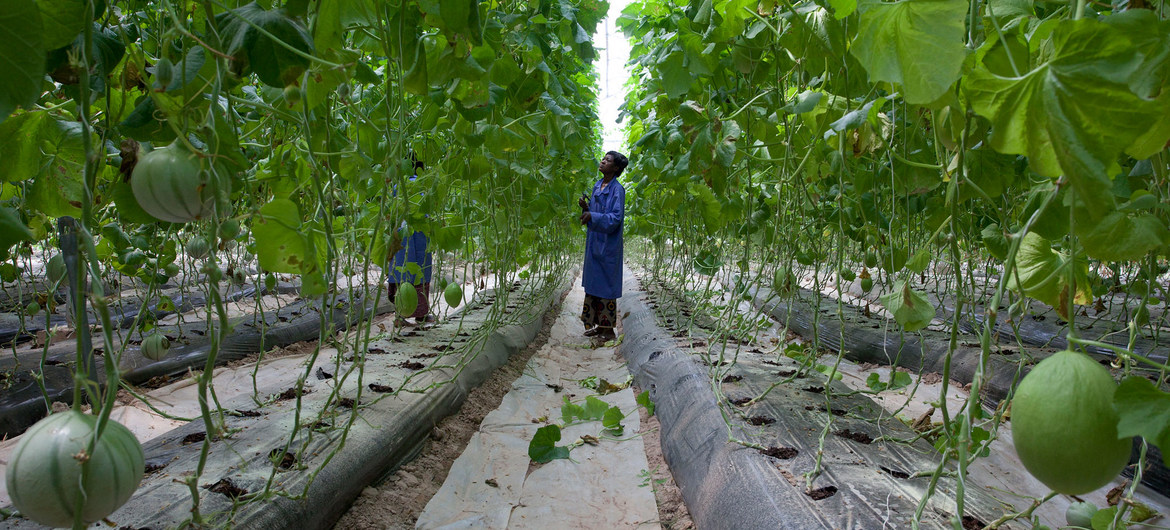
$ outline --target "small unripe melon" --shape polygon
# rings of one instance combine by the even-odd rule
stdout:
[[[1131,438],[1119,439],[1117,432],[1118,416],[1113,407],[1113,395],[1117,385],[1109,371],[1085,354],[1067,350],[1055,354],[1039,363],[1020,383],[1012,403],[1012,423],[1013,441],[1020,460],[1032,475],[1056,492],[1072,495],[1088,493],[1107,484],[1118,475],[1128,462],[1131,451]]]
[[[444,290],[444,299],[450,307],[455,308],[461,304],[463,294],[460,285],[454,282],[450,282]]]
[[[418,305],[417,291],[414,285],[410,283],[403,283],[399,285],[394,301],[397,315],[401,317],[406,317],[413,314]]]

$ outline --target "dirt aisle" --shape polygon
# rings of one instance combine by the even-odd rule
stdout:
[[[418,519],[417,528],[462,527],[497,528],[648,528],[659,527],[656,503],[649,481],[650,471],[642,441],[637,435],[641,428],[634,391],[629,388],[603,395],[582,385],[582,381],[604,380],[619,385],[628,380],[628,372],[612,346],[592,348],[584,336],[578,316],[585,294],[578,286],[566,298],[546,344],[531,359],[498,408],[487,415],[460,457],[455,461],[445,482]],[[575,421],[565,426],[561,415],[565,398],[582,406],[590,395],[620,409],[625,415],[623,436],[606,434],[600,421]],[[563,425],[559,446],[573,446],[570,459],[533,465],[527,450],[538,428],[555,423]],[[596,445],[573,443],[588,436],[596,438]]]

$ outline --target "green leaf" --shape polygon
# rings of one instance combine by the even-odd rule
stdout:
[[[981,232],[981,238],[985,249],[995,257],[1001,260],[1005,260],[1010,248],[1010,243],[1003,233],[998,224],[994,223],[984,228]]]
[[[556,442],[561,441],[561,434],[560,427],[556,425],[548,425],[538,429],[529,445],[528,452],[531,460],[537,463],[546,463],[558,459],[568,459],[570,453],[568,448],[563,446],[556,446]]]
[[[923,293],[912,290],[907,282],[899,281],[891,292],[879,298],[882,305],[893,314],[896,321],[907,331],[913,332],[925,328],[935,316],[936,310]]]
[[[712,189],[703,183],[689,182],[686,187],[690,195],[690,200],[684,202],[690,208],[697,208],[700,215],[709,234],[715,234],[723,224],[722,206]]]
[[[867,0],[860,3],[860,27],[849,50],[865,68],[872,82],[883,81],[902,85],[906,102],[913,104],[927,104],[939,99],[959,77],[967,51],[963,43],[965,19],[969,4],[961,0],[904,0],[892,3]]]
[[[1114,211],[1097,222],[1081,222],[1076,225],[1076,232],[1085,250],[1090,257],[1106,261],[1133,261],[1144,257],[1151,251],[1170,243],[1170,232],[1162,221],[1150,213],[1140,213],[1132,217],[1120,211]]]
[[[839,20],[847,17],[856,11],[858,6],[857,0],[830,0],[829,2],[834,14],[834,17]]]
[[[609,409],[610,405],[604,401],[594,396],[589,396],[586,400],[586,404],[584,408],[584,414],[581,419],[588,420],[602,420]]]
[[[0,122],[4,121],[18,106],[29,108],[33,106],[42,92],[42,77],[44,73],[46,49],[43,38],[43,28],[40,13],[34,0],[8,0],[0,11],[0,63],[3,67],[4,82],[0,83]]]
[[[343,48],[345,29],[342,20],[342,14],[349,2],[345,0],[318,0],[317,5],[313,41],[317,49],[322,51],[329,50],[338,51]]]
[[[87,16],[87,3],[83,0],[38,0],[38,6],[40,13],[43,30],[43,39],[45,48],[51,50],[63,47],[71,43],[85,27]]]
[[[677,99],[687,94],[690,89],[692,80],[690,72],[683,64],[683,54],[676,52],[668,57],[664,62],[659,65],[660,77],[660,81],[663,89],[671,99]]]
[[[19,213],[16,209],[5,207],[0,207],[0,261],[6,261],[9,256],[9,251],[14,244],[23,241],[33,242],[34,238],[30,229],[21,221]]]
[[[1160,20],[1155,12],[1149,9],[1128,9],[1122,12],[1104,18],[1105,22],[1118,28],[1133,39],[1135,47],[1143,54],[1142,64],[1134,69],[1129,80],[1130,89],[1137,95],[1148,98],[1155,97],[1158,92],[1170,86],[1170,20]],[[1139,158],[1144,158],[1154,153],[1145,156],[1133,155]]]
[[[566,424],[572,423],[575,417],[576,418],[584,417],[585,413],[584,407],[570,402],[570,398],[566,395],[564,398],[564,402],[561,407],[562,413],[562,421]]]
[[[1008,289],[1020,290],[1027,296],[1052,306],[1063,318],[1067,318],[1067,301],[1071,290],[1068,283],[1068,269],[1073,266],[1066,254],[1054,251],[1049,240],[1030,232],[1024,236],[1016,256],[1016,271],[1008,277]],[[1077,259],[1074,272],[1076,287],[1074,303],[1083,305],[1092,301],[1091,289],[1087,276],[1087,262],[1082,253]]]
[[[309,65],[309,59],[289,49],[291,47],[310,55],[313,51],[312,39],[300,24],[280,10],[265,10],[253,2],[229,12],[218,15],[223,21],[223,32],[229,55],[233,56],[233,71],[244,73],[251,71],[256,73],[261,82],[274,87],[282,87],[296,83]],[[268,35],[260,32],[257,28],[263,29]]]
[[[930,263],[931,254],[928,246],[924,246],[905,264],[906,269],[916,273],[922,273]]]
[[[1170,466],[1170,393],[1159,390],[1151,381],[1139,376],[1130,376],[1123,380],[1114,394],[1114,407],[1119,416],[1118,427],[1118,437],[1142,436],[1145,440],[1158,446],[1162,450],[1163,464]]]
[[[289,199],[275,198],[262,207],[254,218],[252,228],[256,243],[256,253],[260,266],[268,272],[300,273],[304,263],[313,261],[314,257],[309,252],[306,240],[301,231],[301,216],[298,206]]]
[[[649,391],[644,391],[636,396],[636,403],[646,409],[648,416],[654,416],[655,405],[649,396]]]
[[[0,124],[0,181],[11,182],[19,182],[36,176],[42,165],[42,154],[40,148],[42,130],[54,127],[55,122],[46,111],[35,111],[21,114]]]
[[[52,218],[66,215],[78,215],[85,196],[83,178],[85,157],[81,123],[77,122],[67,122],[47,118],[38,123],[36,129],[27,132],[35,135],[37,153],[30,153],[39,167],[30,193],[25,201]]]
[[[1116,505],[1107,508],[1101,509],[1094,513],[1091,520],[1092,530],[1124,530],[1128,527],[1123,523],[1118,526],[1114,526],[1113,522],[1117,514],[1118,509]]]
[[[602,421],[603,427],[608,430],[619,432],[623,430],[623,427],[620,422],[625,418],[625,414],[616,405],[606,410],[603,416]]]
[[[991,120],[994,129],[989,144],[1002,153],[1026,155],[1033,170],[1047,177],[1066,175],[1095,218],[1104,217],[1113,205],[1111,176],[1115,171],[1117,157],[1146,133],[1165,112],[1157,102],[1144,99],[1129,90],[1129,80],[1143,59],[1128,35],[1119,29],[1094,19],[1059,21],[1052,36],[1053,53],[1049,61],[1018,78],[998,76],[981,67],[975,69],[963,85],[974,112]]]

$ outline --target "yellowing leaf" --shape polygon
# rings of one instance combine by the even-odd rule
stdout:
[[[880,297],[881,304],[894,315],[895,320],[907,331],[915,331],[925,328],[931,321],[935,315],[936,311],[934,307],[923,293],[912,290],[907,282],[899,281],[891,292]]]
[[[1016,269],[1008,278],[1008,288],[1022,291],[1024,295],[1054,307],[1063,318],[1068,318],[1066,304],[1071,290],[1068,281],[1068,269],[1072,264],[1067,255],[1053,250],[1048,240],[1034,233],[1027,233],[1016,255]],[[1087,262],[1082,254],[1076,261],[1074,273],[1075,281],[1075,304],[1084,305],[1092,301],[1092,294],[1087,275]]]

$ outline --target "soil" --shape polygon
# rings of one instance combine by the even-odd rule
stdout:
[[[499,407],[503,397],[511,388],[512,383],[521,375],[529,359],[548,341],[550,327],[560,311],[555,308],[546,313],[542,329],[530,345],[509,359],[508,363],[493,372],[489,379],[471,392],[459,412],[442,420],[432,431],[431,436],[415,459],[401,467],[380,484],[367,487],[335,525],[336,529],[361,530],[414,529],[416,521],[430,500],[443,484],[455,459],[459,457],[487,414]]]
[[[660,424],[656,416],[647,417],[645,408],[639,408],[642,428],[639,432],[642,437],[651,475],[649,487],[652,487],[658,504],[659,522],[662,528],[669,530],[687,530],[696,528],[682,497],[681,493],[670,472],[663,456],[660,443]],[[636,388],[634,393],[641,393],[641,389]]]

